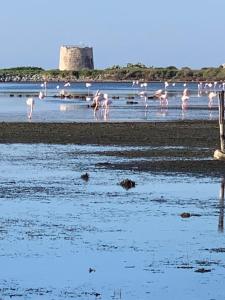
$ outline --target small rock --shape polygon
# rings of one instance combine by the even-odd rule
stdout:
[[[185,213],[181,213],[180,216],[183,218],[190,218],[191,216],[191,214],[189,213],[183,212]]]
[[[129,179],[126,179],[122,181],[121,180],[120,184],[122,187],[128,190],[128,189],[136,187],[135,186],[135,182]]]
[[[96,297],[100,297],[101,295],[102,294],[96,292],[92,294]]]
[[[90,174],[86,173],[81,175],[81,179],[85,180],[83,181],[88,181],[90,176],[88,175]]]
[[[214,153],[213,157],[215,158],[213,159],[220,160],[225,160],[225,153],[220,150],[216,150]]]
[[[130,100],[130,101],[125,102],[128,104],[139,104],[137,103],[139,102],[135,101]]]
[[[93,268],[89,268],[89,273],[95,272],[97,271]]]

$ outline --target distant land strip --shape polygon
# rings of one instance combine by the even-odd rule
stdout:
[[[98,70],[97,69],[93,70],[85,69],[78,71],[59,71],[58,69],[50,70],[44,70],[43,68],[35,67],[23,67],[0,69],[0,82],[39,82],[44,81],[57,82],[72,81],[70,82],[83,81],[116,81],[114,82],[139,80],[142,81],[166,81],[177,82],[181,81],[184,82],[215,81],[225,81],[225,69],[222,65],[218,67],[207,67],[199,69],[192,69],[188,67],[184,67],[179,69],[174,66],[164,67],[148,67],[140,63],[138,64],[128,64],[125,66],[116,65],[109,68]]]

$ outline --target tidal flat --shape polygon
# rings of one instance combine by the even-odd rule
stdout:
[[[52,144],[34,143],[2,143],[0,149],[0,196],[1,220],[0,237],[1,241],[0,254],[1,271],[0,278],[0,294],[2,299],[121,299],[129,300],[162,299],[224,299],[223,282],[225,278],[225,259],[223,223],[224,217],[224,202],[220,194],[224,186],[221,174],[174,172],[165,172],[131,168],[110,168],[103,165],[135,164],[141,159],[148,163],[156,159],[165,160],[171,152],[179,153],[175,160],[186,159],[180,154],[188,151],[184,146],[163,146],[160,151],[166,155],[151,155],[160,150],[159,146],[139,145],[98,145]],[[203,150],[202,161],[211,153],[213,146],[210,139],[203,138],[192,150],[192,160]],[[135,182],[135,187],[125,190],[119,183],[127,177]]]

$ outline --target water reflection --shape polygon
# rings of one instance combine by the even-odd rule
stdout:
[[[170,85],[165,91],[164,86],[164,82],[160,83],[151,83],[150,87],[148,86],[141,92],[137,89],[131,88],[130,83],[116,83],[112,84],[106,83],[99,84],[93,83],[92,91],[101,90],[103,95],[107,95],[105,100],[109,107],[113,98],[113,114],[109,117],[109,109],[101,110],[95,114],[87,108],[91,106],[86,102],[84,97],[87,93],[87,88],[84,83],[71,84],[69,97],[61,99],[58,92],[54,84],[48,84],[48,96],[41,100],[37,97],[40,89],[40,85],[15,84],[11,85],[2,85],[0,88],[0,105],[1,109],[0,116],[0,121],[22,121],[26,120],[26,98],[30,95],[34,97],[35,105],[35,112],[32,118],[32,122],[51,122],[58,121],[62,122],[79,121],[89,122],[98,121],[135,121],[139,121],[143,120],[150,121],[156,121],[164,119],[169,121],[173,120],[188,119],[213,119],[217,118],[217,114],[212,113],[211,110],[216,111],[217,107],[216,95],[217,89],[213,90],[213,86],[207,85],[205,89],[201,84],[198,89],[196,84],[188,83],[188,94],[183,84]],[[139,103],[127,103],[126,99],[130,98]],[[182,92],[185,97],[181,103]],[[187,108],[189,112],[187,116],[186,112]],[[138,104],[136,105],[128,105],[126,104]],[[172,112],[168,115],[167,111]],[[44,95],[44,91],[40,92]],[[156,113],[160,106],[160,110]]]
[[[182,109],[181,112],[181,119],[183,120],[187,119],[187,107],[186,109]]]
[[[224,232],[224,195],[225,181],[224,176],[221,180],[220,190],[219,203],[219,207],[220,213],[219,211],[219,216],[218,231],[220,232]]]
[[[59,110],[62,111],[74,111],[79,107],[77,105],[67,104],[62,104],[59,106]]]
[[[160,107],[160,110],[159,108],[156,114],[157,116],[166,117],[168,114],[168,107]]]
[[[112,299],[117,300],[123,299],[122,298],[122,293],[121,289],[115,289],[113,293]]]
[[[109,121],[109,107],[104,107],[106,108],[101,107],[98,109],[94,109],[93,113],[94,117],[95,120],[98,121]]]

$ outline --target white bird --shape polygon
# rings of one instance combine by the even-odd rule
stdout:
[[[86,83],[86,87],[88,88],[92,86],[92,84],[90,83]]]
[[[199,91],[203,89],[203,85],[202,82],[199,82],[198,85],[198,89]]]
[[[211,89],[213,85],[211,84],[213,83],[209,83],[208,86],[210,89]]]
[[[32,97],[28,97],[30,98],[27,98],[26,102],[28,110],[27,114],[28,112],[28,118],[31,119],[32,117],[33,110],[34,106],[34,99]]]
[[[166,89],[169,85],[170,84],[166,81],[164,84],[165,88]]]
[[[41,84],[41,86],[44,90],[44,96],[47,96],[47,83],[45,80],[45,82]]]
[[[69,87],[71,84],[68,82],[64,84],[64,87]]]
[[[149,83],[144,82],[146,83],[143,83],[143,87],[147,88],[148,84]]]
[[[43,97],[45,97],[43,92],[41,90],[39,94],[39,99],[41,100],[45,98]]]

